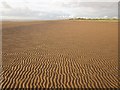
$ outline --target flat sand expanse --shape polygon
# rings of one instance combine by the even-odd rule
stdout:
[[[17,22],[3,22],[3,45],[2,47],[3,51],[2,60],[3,68],[2,73],[3,77],[2,82],[2,87],[5,88],[43,88],[100,88],[118,88],[118,22],[83,21],[60,20],[62,21],[51,21]]]

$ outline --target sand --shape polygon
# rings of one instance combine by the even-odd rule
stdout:
[[[51,21],[17,22],[3,22],[3,43],[2,50],[3,48],[2,59],[2,68],[3,66],[2,75],[3,76],[2,83],[2,88],[118,88],[118,22],[88,21],[80,21],[64,20],[59,21]]]

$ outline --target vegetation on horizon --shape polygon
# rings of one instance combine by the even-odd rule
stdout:
[[[68,20],[116,20],[120,21],[120,19],[116,18],[71,18]]]

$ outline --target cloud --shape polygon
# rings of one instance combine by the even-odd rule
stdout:
[[[16,18],[17,19],[23,19],[21,18],[26,19],[38,19],[39,14],[37,13],[40,13],[36,11],[32,11],[28,9],[23,8],[25,9],[18,8],[14,9],[16,8],[12,9],[6,12],[2,12],[3,19],[6,19],[6,16],[8,20],[9,18],[12,19]]]
[[[10,9],[12,7],[6,2],[1,2],[1,4],[2,4],[4,8],[6,8]]]
[[[50,0],[52,1],[46,0],[23,0],[17,1],[13,0],[9,0],[5,1],[5,0],[1,2],[2,6],[3,6],[1,11],[3,19],[34,19],[38,20],[55,19],[59,19],[75,17],[93,17],[91,18],[98,17],[102,17],[106,16],[111,17],[117,17],[118,14],[117,5],[119,3],[115,2],[88,2],[88,0],[84,0],[87,2],[83,2],[83,0]],[[116,1],[118,0],[113,0]],[[97,1],[99,0],[96,0]]]
[[[86,17],[102,17],[106,16],[106,15],[110,17],[117,16],[118,14],[118,8],[117,10],[118,6],[118,3],[114,2],[70,2],[66,3],[62,3],[61,6],[65,8],[70,8],[68,9],[70,13],[71,12],[74,16],[80,17],[78,16],[83,17],[85,16]]]

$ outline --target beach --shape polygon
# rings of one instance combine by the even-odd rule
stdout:
[[[85,20],[81,21],[77,20],[55,20],[51,21],[39,21],[23,22],[25,21],[17,22],[18,21],[10,22],[6,22],[8,21],[2,23],[2,78],[3,76],[2,83],[2,88],[118,88],[118,22],[102,21],[94,21],[90,20],[90,21]]]

